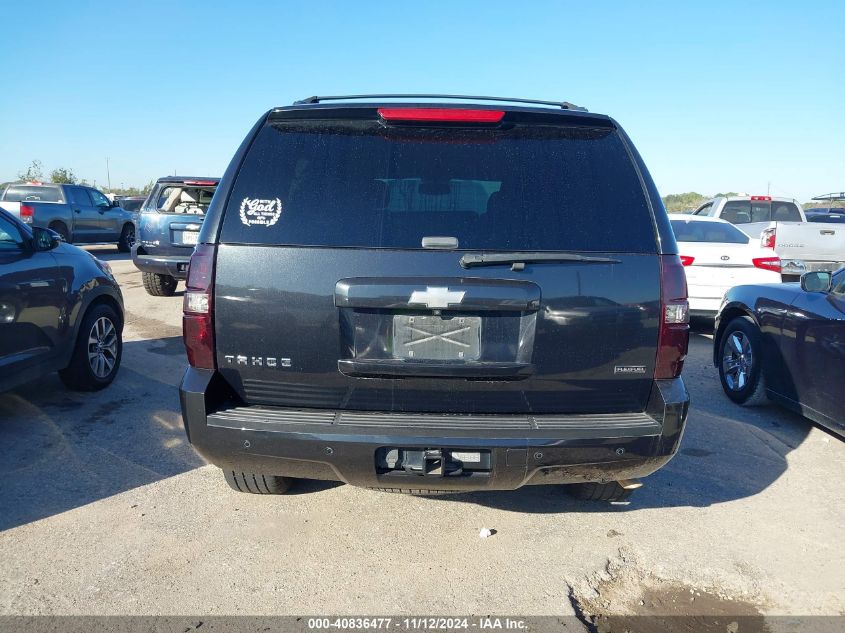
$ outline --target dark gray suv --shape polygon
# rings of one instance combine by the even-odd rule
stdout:
[[[122,351],[123,303],[122,295],[108,265],[84,250],[61,241],[58,234],[48,229],[28,226],[4,211],[0,211],[0,391],[4,391],[53,371],[58,371],[63,383],[74,389],[90,391],[104,388],[113,381],[119,369]]]
[[[614,120],[567,104],[474,98],[473,104],[377,97],[312,98],[264,114],[236,153],[210,205],[189,270],[184,306],[184,337],[190,364],[180,388],[188,439],[201,454],[223,469],[230,486],[248,493],[283,493],[294,478],[338,480],[368,488],[420,492],[515,489],[525,484],[564,483],[585,498],[620,500],[677,452],[690,401],[680,375],[688,344],[688,308],[684,273],[666,213],[650,176],[630,140]]]

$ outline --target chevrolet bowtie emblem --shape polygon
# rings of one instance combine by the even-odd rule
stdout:
[[[446,308],[450,305],[460,304],[465,296],[465,291],[451,291],[446,287],[427,287],[425,291],[413,291],[408,303],[411,305],[424,305],[429,308]]]

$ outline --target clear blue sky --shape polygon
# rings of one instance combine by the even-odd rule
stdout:
[[[139,185],[164,174],[221,175],[238,144],[262,111],[308,95],[371,92],[451,92],[567,100],[615,117],[627,130],[644,157],[662,193],[736,191],[764,193],[770,180],[773,193],[806,198],[845,187],[845,2],[570,2],[361,1],[357,2],[89,2],[23,3],[0,0],[6,25],[0,38],[0,140],[0,181],[10,180],[35,157],[49,170],[60,165],[101,186],[106,182],[105,157],[110,157],[112,185]]]

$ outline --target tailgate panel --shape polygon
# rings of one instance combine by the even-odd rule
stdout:
[[[444,413],[581,413],[643,411],[651,388],[659,309],[659,265],[657,255],[612,255],[619,263],[607,264],[561,263],[527,264],[524,271],[511,271],[507,265],[464,270],[458,263],[462,252],[407,250],[222,245],[218,249],[214,304],[218,364],[222,374],[245,403],[346,410]],[[394,324],[410,316],[475,319],[479,347],[467,358],[452,353],[446,326],[421,328],[439,338],[439,346],[419,360],[393,352]],[[642,373],[616,373],[616,366],[642,367]]]
[[[775,252],[783,259],[800,259],[814,261],[842,261],[845,257],[845,226],[833,223],[791,223],[777,222]]]

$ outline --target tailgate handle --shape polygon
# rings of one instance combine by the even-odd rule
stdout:
[[[529,281],[469,279],[459,278],[358,278],[342,279],[336,283],[334,302],[338,308],[413,310],[439,309],[454,311],[534,311],[540,308],[541,293],[538,285]],[[411,300],[415,298],[432,299],[428,302]],[[443,300],[436,302],[437,297]]]

